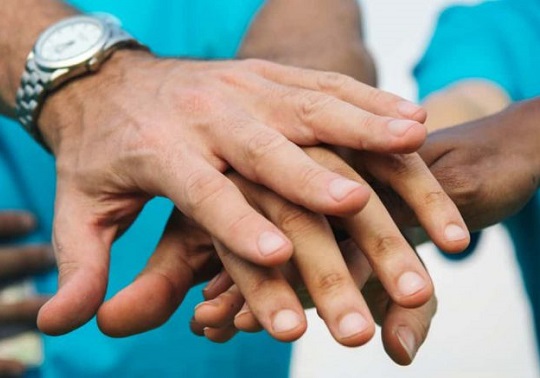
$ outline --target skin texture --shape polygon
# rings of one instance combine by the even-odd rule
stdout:
[[[515,214],[524,207],[539,187],[540,167],[540,134],[536,121],[540,111],[540,100],[536,99],[515,103],[509,107],[509,96],[497,86],[488,82],[467,80],[453,85],[447,89],[434,94],[426,99],[425,106],[430,115],[426,124],[431,131],[426,142],[419,152],[444,189],[457,205],[470,230],[479,230],[499,222]],[[412,226],[417,223],[410,211],[396,195],[389,190],[382,194],[385,203],[391,206],[394,218],[398,223]],[[457,126],[454,122],[464,122]]]
[[[45,272],[54,267],[54,258],[50,247],[43,245],[21,246],[10,246],[10,242],[32,231],[35,226],[35,219],[28,213],[17,211],[1,211],[0,216],[0,286],[11,284],[35,274]],[[16,329],[22,331],[36,328],[36,320],[39,309],[48,299],[41,297],[31,297],[12,303],[0,303],[0,325],[5,326],[7,330]],[[25,369],[24,365],[18,361],[0,359],[0,377],[21,376]]]
[[[495,224],[516,213],[527,203],[539,187],[540,169],[540,133],[536,121],[540,113],[540,101],[537,99],[513,105],[501,113],[462,125],[453,127],[433,133],[421,153],[433,172],[447,192],[453,198],[471,229],[476,230]]]
[[[346,345],[360,345],[371,337],[373,325],[369,311],[344,267],[332,234],[324,217],[310,213],[275,196],[267,205],[269,193],[262,197],[254,195],[249,186],[236,175],[233,181],[248,197],[249,202],[282,229],[295,245],[300,239],[313,246],[328,245],[333,252],[328,259],[320,253],[316,259],[296,252],[292,260],[300,260],[306,282],[311,282],[311,292],[318,301],[318,307],[337,340]],[[186,244],[192,246],[198,242],[186,242],[184,219],[178,212],[172,216],[161,243],[152,260],[138,280],[101,308],[98,317],[100,328],[110,335],[123,336],[157,326],[167,319],[176,308],[190,284],[189,279],[178,279],[176,272],[190,272],[192,281],[198,282],[197,277],[210,271],[208,263],[212,252],[204,248],[190,248],[200,252],[195,255],[186,250]],[[429,284],[412,295],[400,295],[397,286],[400,273],[412,269],[426,278],[425,271],[408,245],[376,198],[372,197],[365,210],[353,218],[349,227],[367,252],[396,301],[407,306],[418,306],[429,309],[410,312],[411,318],[401,325],[411,324],[414,331],[414,316],[421,318],[416,324],[428,325],[435,307]],[[372,174],[398,190],[401,194],[413,192],[410,187],[413,183],[417,196],[405,196],[428,226],[432,235],[445,249],[458,251],[468,243],[467,235],[460,240],[446,240],[444,230],[447,224],[462,224],[461,218],[433,179],[417,155],[397,156],[381,162],[386,168]],[[261,287],[257,282],[265,282],[265,289],[250,295],[256,305],[258,315],[272,335],[281,340],[291,340],[300,336],[305,329],[305,317],[293,291],[276,270],[269,271],[236,257],[222,243],[214,239],[220,256],[231,271],[240,272],[237,276],[245,276],[248,270],[253,281],[241,283],[247,289]],[[362,313],[367,320],[364,328],[350,338],[339,336],[339,321],[351,310]],[[272,326],[281,310],[290,310],[287,315],[299,321],[295,327],[278,331]],[[396,332],[390,331],[390,353],[403,364],[411,361],[409,357],[405,362],[403,345],[396,341]],[[264,25],[258,21],[268,22],[272,5],[281,3],[270,1],[252,27],[263,36]],[[319,163],[350,178],[351,170],[343,162],[337,167],[324,159],[311,156]],[[328,299],[341,288],[347,289],[349,301],[342,297],[340,306]],[[251,30],[240,53],[248,56],[255,39]],[[282,47],[279,61],[284,62],[294,57],[294,51]],[[441,194],[427,203],[424,197],[434,192]],[[136,305],[136,299],[141,296],[147,299],[142,307]],[[346,28],[345,33],[358,34],[356,28]],[[412,355],[423,340],[419,335]],[[330,69],[338,68],[341,62],[336,59]],[[366,165],[371,167],[370,161],[377,158],[366,156]],[[400,166],[399,175],[392,174],[396,166]],[[319,149],[321,156],[328,156],[329,152]],[[310,238],[305,236],[305,230],[311,228]],[[361,228],[366,230],[362,236],[356,231]],[[268,291],[276,294],[268,301]],[[326,274],[317,268],[326,266]],[[313,250],[304,245],[301,250]],[[354,305],[353,309],[347,307],[347,303]],[[422,111],[415,116],[424,117]],[[256,192],[264,191],[261,187]]]
[[[425,128],[417,122],[425,115],[421,109],[396,96],[382,92],[342,75],[289,67],[258,60],[227,62],[199,62],[157,58],[145,52],[119,51],[96,73],[69,83],[48,97],[39,120],[39,127],[57,159],[57,191],[53,237],[53,244],[59,267],[59,292],[40,312],[38,324],[45,333],[63,334],[87,322],[102,304],[108,276],[108,256],[111,244],[135,219],[146,202],[155,196],[169,197],[184,214],[198,223],[215,238],[236,254],[258,264],[272,266],[287,261],[292,253],[292,243],[282,232],[247,203],[233,183],[222,174],[231,167],[253,182],[262,184],[295,203],[315,211],[331,215],[356,214],[367,202],[369,192],[363,187],[317,164],[296,145],[314,145],[322,142],[379,152],[413,152],[425,139]],[[0,84],[0,96],[4,114],[13,115],[14,95],[26,55],[37,36],[47,25],[76,11],[55,0],[7,0],[0,10],[2,21],[0,48],[5,53],[0,69],[7,74]],[[7,30],[24,30],[17,38],[10,38]]]
[[[215,330],[205,335],[215,341],[225,341],[235,334],[235,326],[242,330],[253,330],[253,322],[258,330],[262,326],[273,336],[282,341],[291,341],[301,336],[306,326],[303,311],[294,291],[300,282],[304,282],[320,313],[337,341],[348,346],[362,345],[373,336],[374,324],[370,312],[370,307],[386,325],[385,341],[390,355],[399,363],[409,364],[423,340],[436,306],[430,283],[410,294],[391,299],[386,288],[372,286],[366,298],[371,301],[367,306],[357,287],[362,287],[372,272],[370,259],[376,261],[383,258],[399,272],[415,267],[425,279],[430,280],[412,250],[396,228],[392,231],[383,229],[377,230],[393,242],[370,241],[361,232],[374,233],[369,227],[388,227],[389,222],[381,203],[373,195],[364,212],[342,220],[356,242],[350,242],[343,259],[327,220],[322,216],[287,202],[263,187],[253,184],[232,172],[229,176],[242,191],[248,200],[277,225],[294,241],[295,253],[289,271],[276,268],[263,268],[236,257],[177,211],[172,215],[161,242],[146,268],[133,285],[125,289],[101,308],[98,317],[99,326],[108,334],[122,336],[160,325],[172,314],[189,288],[220,268],[215,259],[214,245],[223,264],[240,289],[226,294],[219,307],[211,304],[198,306],[197,311],[210,312],[210,317],[197,318],[193,326],[208,327],[211,322]],[[341,170],[352,178],[360,179],[346,164],[333,153],[320,147],[308,150],[310,156],[334,170]],[[247,298],[256,320],[232,325],[232,319],[243,305],[243,295]],[[341,321],[351,314],[360,313],[366,321],[351,334],[345,336]],[[414,336],[414,344],[405,349],[398,336],[398,330],[408,329]],[[391,287],[396,284],[397,279],[384,272],[385,285]],[[383,298],[388,304],[390,319],[377,305]],[[366,259],[356,246],[358,244],[373,253]],[[410,253],[414,258],[403,258]],[[402,264],[413,264],[405,269]],[[216,320],[212,311],[218,311]],[[291,326],[290,319],[298,321]],[[291,286],[286,280],[292,277]],[[231,313],[222,308],[236,311]]]

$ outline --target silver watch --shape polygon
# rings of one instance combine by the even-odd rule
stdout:
[[[54,90],[67,81],[90,72],[96,72],[103,62],[116,50],[123,47],[145,48],[120,27],[119,23],[113,16],[75,16],[61,21],[51,26],[41,34],[27,60],[25,68],[16,97],[16,110],[18,119],[28,133],[43,146],[48,149],[44,142],[43,137],[37,126],[37,120],[47,94]]]

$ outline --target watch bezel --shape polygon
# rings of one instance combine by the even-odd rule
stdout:
[[[74,67],[82,64],[86,64],[89,60],[98,55],[108,40],[109,32],[109,26],[105,21],[95,17],[83,16],[76,16],[61,21],[53,25],[44,32],[39,38],[35,45],[34,54],[35,63],[42,69],[51,70]],[[64,27],[71,24],[76,24],[82,22],[90,22],[94,23],[102,28],[103,32],[101,36],[93,46],[84,52],[76,56],[67,59],[59,60],[50,60],[42,57],[40,53],[45,42],[53,34],[60,28]]]

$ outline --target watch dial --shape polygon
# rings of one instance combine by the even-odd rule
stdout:
[[[104,31],[100,24],[89,21],[72,23],[67,24],[53,31],[42,43],[38,53],[42,58],[51,61],[59,61],[75,57],[91,49],[100,39]]]

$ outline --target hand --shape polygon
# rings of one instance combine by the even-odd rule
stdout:
[[[341,251],[350,273],[356,285],[360,288],[368,306],[376,321],[382,328],[382,335],[383,344],[388,355],[397,363],[401,365],[409,365],[414,359],[420,347],[427,337],[431,322],[436,312],[437,304],[436,296],[432,296],[426,304],[416,308],[408,308],[402,307],[393,302],[387,291],[374,274],[364,254],[350,241],[340,243]],[[204,335],[209,339],[218,342],[225,342],[234,336],[240,329],[250,332],[256,332],[263,329],[257,319],[244,301],[244,298],[225,270],[211,281],[203,291],[206,302],[197,306],[191,325],[192,330],[195,334]],[[302,286],[297,291],[297,295],[302,298]],[[307,309],[314,304],[309,303]]]
[[[470,228],[476,230],[492,225],[518,212],[531,198],[537,190],[540,182],[540,130],[537,124],[540,108],[538,100],[534,100],[515,105],[496,115],[465,124],[438,131],[430,135],[426,144],[420,153],[445,190],[456,203]]]
[[[0,286],[13,283],[24,278],[52,269],[55,265],[52,251],[50,247],[40,245],[16,247],[3,247],[9,242],[32,231],[35,226],[35,220],[31,215],[25,212],[13,211],[1,211],[0,216],[0,272]],[[14,335],[31,329],[35,329],[37,316],[40,307],[45,303],[46,299],[42,297],[33,297],[10,303],[0,303],[0,338]],[[18,361],[0,359],[0,376],[22,376],[25,369],[24,364]]]
[[[415,150],[424,141],[425,129],[416,121],[390,118],[408,116],[424,121],[425,112],[397,97],[374,89],[341,75],[287,67],[262,61],[198,62],[158,59],[144,52],[119,51],[94,75],[79,79],[56,92],[46,102],[40,120],[40,127],[57,159],[57,192],[53,238],[59,269],[59,290],[56,296],[42,308],[38,321],[41,330],[50,334],[60,334],[78,327],[93,316],[103,301],[108,273],[108,255],[112,241],[132,223],[148,200],[155,196],[169,197],[183,213],[195,221],[233,252],[255,263],[269,266],[284,263],[292,254],[292,244],[280,230],[252,208],[233,184],[220,173],[231,167],[252,181],[263,184],[293,202],[317,212],[334,215],[353,214],[367,203],[368,191],[360,185],[324,168],[305,155],[295,144],[311,145],[323,142],[382,152],[405,152]]]
[[[359,345],[369,340],[373,331],[373,322],[369,311],[348,272],[326,219],[290,203],[273,193],[232,173],[228,175],[258,210],[279,227],[293,240],[295,251],[293,261],[334,337],[344,345]],[[207,248],[212,245],[206,240],[204,253],[198,252],[197,244],[187,241],[192,237],[193,231],[186,232],[183,216],[177,213],[172,216],[161,242],[149,265],[135,282],[102,307],[98,315],[98,322],[103,332],[116,336],[124,336],[159,326],[173,313],[193,281],[205,267],[212,252]],[[426,271],[376,196],[372,195],[366,208],[361,212],[339,221],[367,256],[394,302],[404,307],[418,307],[431,300],[432,286]],[[233,254],[219,241],[214,240],[219,255],[227,271],[232,277],[261,323],[275,337],[286,342],[297,338],[305,331],[305,320],[300,303],[279,269],[259,267]],[[455,251],[467,247],[468,237],[457,240],[447,240],[443,231],[448,223],[464,229],[464,225],[454,205],[444,195],[438,198],[439,202],[425,203],[422,195],[408,196],[407,200],[419,215],[419,219],[434,219],[425,228],[442,248]],[[404,184],[397,189],[407,192],[416,181],[415,189],[418,193],[441,191],[436,180],[429,176],[429,170],[422,171],[414,164],[400,173]],[[351,179],[363,182],[357,174],[333,153],[321,148],[307,148],[307,153],[320,164]],[[346,326],[339,326],[343,319],[358,320],[356,334],[344,335]],[[286,321],[297,321],[295,326],[281,324],[283,316]],[[427,178],[420,179],[427,172]],[[278,316],[283,310],[285,315]]]

